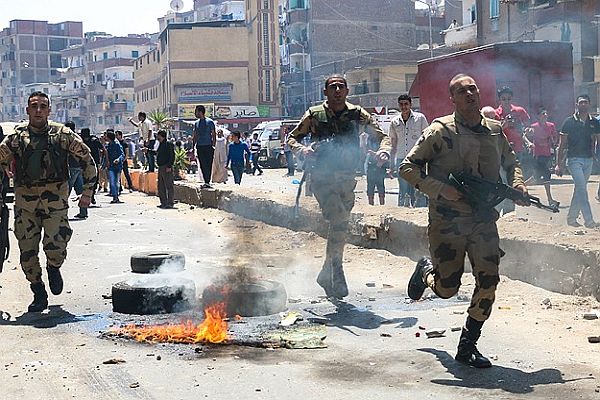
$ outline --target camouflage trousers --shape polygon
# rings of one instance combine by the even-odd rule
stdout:
[[[333,176],[321,177],[317,175],[311,176],[311,189],[322,211],[323,216],[329,223],[329,227],[327,244],[326,259],[339,261],[341,265],[348,227],[348,223],[355,200],[354,190],[356,186],[356,180],[352,177],[346,175],[335,176],[335,172]]]
[[[67,209],[46,211],[38,208],[34,212],[15,207],[15,215],[14,232],[19,244],[20,254],[20,263],[28,281],[31,283],[42,282],[42,272],[38,255],[39,251],[39,244],[41,239],[46,257],[48,266],[55,267],[61,267],[67,255],[67,244],[71,237],[72,231],[68,222]],[[42,228],[44,232],[42,240]]]
[[[458,293],[464,271],[465,254],[469,257],[476,283],[468,313],[471,318],[483,322],[489,318],[495,298],[495,292],[499,279],[499,265],[501,254],[498,232],[495,222],[482,223],[430,220],[428,229],[429,247],[434,269],[432,274],[427,277],[427,284],[440,298],[449,298]]]

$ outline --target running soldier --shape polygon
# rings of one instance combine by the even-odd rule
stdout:
[[[428,236],[431,259],[424,257],[418,263],[408,285],[409,298],[419,300],[428,286],[441,298],[450,298],[458,293],[464,268],[465,255],[468,254],[476,285],[468,311],[468,315],[459,343],[456,361],[478,368],[491,367],[491,362],[477,350],[476,345],[484,322],[489,318],[495,298],[495,292],[499,279],[499,262],[503,253],[499,246],[499,238],[496,223],[499,214],[492,208],[484,215],[475,212],[462,197],[461,193],[448,183],[449,173],[465,172],[496,182],[500,181],[499,171],[501,167],[506,170],[509,185],[527,194],[519,164],[503,132],[499,122],[481,116],[479,90],[474,79],[466,75],[458,74],[449,82],[450,100],[454,103],[455,113],[433,121],[401,164],[399,172],[404,179],[430,197]]]
[[[68,157],[73,156],[81,164],[83,175],[83,190],[79,202],[79,207],[89,207],[96,174],[96,168],[88,147],[84,145],[82,139],[68,128],[61,124],[47,121],[50,111],[50,100],[44,92],[34,92],[29,96],[26,110],[29,117],[29,122],[16,127],[14,133],[7,136],[0,145],[0,162],[5,164],[14,158],[16,163],[15,196],[15,213],[14,232],[20,248],[20,262],[35,298],[28,308],[28,312],[41,312],[48,306],[48,297],[42,278],[42,272],[38,256],[40,239],[42,241],[47,263],[48,280],[51,292],[55,295],[60,294],[64,287],[60,269],[67,255],[66,247],[72,233],[67,216],[69,190],[68,179]]]
[[[323,104],[309,108],[298,125],[290,134],[287,143],[297,156],[301,154],[311,160],[304,165],[310,165],[310,187],[318,202],[324,217],[329,224],[325,262],[316,282],[324,289],[327,296],[333,298],[343,298],[349,294],[342,263],[348,225],[355,199],[354,190],[356,186],[355,174],[360,158],[359,135],[364,131],[374,136],[379,144],[379,149],[374,156],[382,163],[389,161],[391,146],[389,138],[362,107],[345,102],[349,91],[345,77],[334,75],[326,79],[324,93],[327,99]],[[309,146],[302,145],[302,140],[310,133],[313,144]]]

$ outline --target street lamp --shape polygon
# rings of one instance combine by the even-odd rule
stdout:
[[[302,58],[303,86],[303,100],[304,110],[308,109],[307,108],[307,100],[306,79],[306,62],[305,58],[306,54],[306,49],[305,45],[295,40],[292,40],[291,43],[300,46],[302,49]]]
[[[429,32],[429,41],[430,57],[433,58],[433,45],[432,24],[432,10],[431,5],[427,2],[423,0],[411,0],[416,3],[417,2],[424,4],[428,7],[428,12]]]

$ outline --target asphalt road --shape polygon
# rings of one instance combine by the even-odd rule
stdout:
[[[19,266],[16,244],[0,278],[0,382],[0,399],[44,398],[49,399],[233,399],[383,399],[600,399],[600,346],[587,343],[587,334],[600,335],[600,322],[583,320],[580,314],[600,305],[592,300],[555,294],[518,282],[503,279],[492,319],[487,323],[479,346],[484,354],[494,354],[495,367],[481,372],[455,364],[453,357],[459,334],[449,329],[463,324],[467,303],[455,299],[449,302],[433,299],[415,304],[407,303],[404,287],[415,261],[377,250],[349,248],[345,259],[351,293],[341,310],[319,297],[322,293],[313,281],[322,260],[324,240],[316,236],[268,226],[214,210],[205,210],[182,205],[176,210],[157,210],[157,198],[135,193],[122,196],[126,204],[110,205],[107,197],[99,196],[102,208],[91,208],[89,220],[72,222],[75,233],[69,247],[69,256],[63,268],[66,283],[63,295],[51,298],[50,311],[42,315],[23,312],[32,298]],[[141,344],[126,340],[105,338],[99,335],[117,324],[143,322],[143,318],[113,314],[108,296],[113,283],[129,278],[129,257],[133,252],[159,249],[184,251],[187,271],[181,275],[194,279],[198,292],[229,267],[249,266],[257,275],[284,281],[290,297],[298,300],[289,306],[327,326],[326,349],[268,349],[234,345],[183,345]],[[263,177],[245,177],[244,184],[260,183],[294,189],[292,185]],[[427,340],[421,327],[446,329],[445,337]],[[122,358],[126,363],[105,366],[103,360]],[[472,291],[472,280],[465,278],[464,295]],[[542,304],[546,298],[551,299],[552,309]],[[171,320],[178,323],[184,316],[172,315]],[[283,174],[282,169],[265,174]]]

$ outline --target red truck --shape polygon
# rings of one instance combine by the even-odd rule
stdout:
[[[474,77],[480,90],[481,106],[498,106],[497,89],[504,86],[510,86],[514,92],[513,103],[525,107],[534,121],[539,106],[547,109],[551,120],[561,125],[565,118],[574,112],[574,91],[572,45],[566,42],[532,41],[496,43],[425,60],[419,62],[417,76],[410,90],[410,95],[420,98],[420,111],[424,113],[430,122],[437,117],[453,113],[453,105],[449,99],[448,84],[452,77],[460,72]]]

